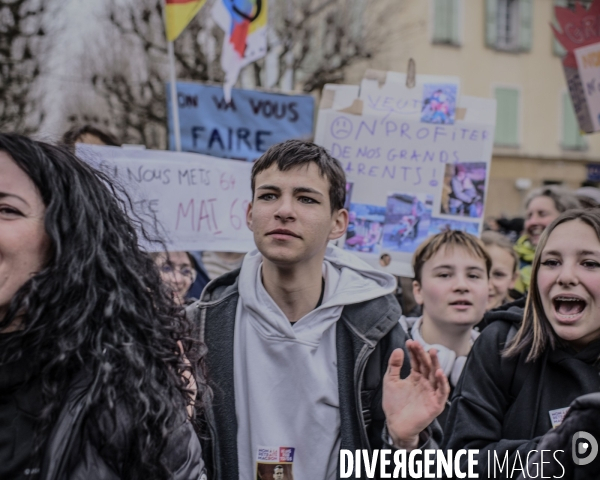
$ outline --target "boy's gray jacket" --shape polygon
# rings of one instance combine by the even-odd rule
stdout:
[[[409,338],[398,322],[401,312],[397,301],[392,294],[361,303],[344,307],[336,331],[336,342],[340,415],[341,450],[392,448],[384,442],[385,432],[385,416],[382,409],[382,382],[390,355],[395,348],[405,348],[405,342]],[[237,431],[234,384],[234,330],[238,297],[238,269],[209,282],[199,301],[187,307],[187,314],[195,322],[208,349],[205,359],[212,393],[211,403],[206,409],[206,423],[211,436],[203,444],[204,458],[212,478],[220,480],[238,480]],[[441,431],[437,428],[428,427],[428,441],[421,448],[435,448],[435,443],[440,441]],[[410,371],[407,351],[400,377],[405,378]]]

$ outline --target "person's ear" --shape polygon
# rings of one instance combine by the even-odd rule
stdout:
[[[348,226],[349,220],[349,215],[346,209],[342,208],[334,212],[332,218],[332,227],[329,234],[328,239],[333,240],[340,238],[346,231]]]
[[[248,228],[252,231],[253,231],[252,222],[252,208],[253,204],[251,201],[248,205],[248,206],[246,214],[246,221]]]
[[[413,295],[417,304],[422,305],[423,305],[422,289],[421,284],[417,280],[413,280],[413,285],[412,283],[413,289]]]

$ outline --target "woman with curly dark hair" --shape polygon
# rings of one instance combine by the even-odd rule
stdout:
[[[195,389],[199,391],[194,407],[200,410],[205,389],[200,373],[202,346],[192,339],[190,325],[164,285],[151,258],[138,248],[138,235],[127,214],[128,205],[118,187],[109,178],[85,164],[66,149],[11,134],[0,134],[0,478],[16,479],[201,479],[204,469],[199,442],[190,415]]]

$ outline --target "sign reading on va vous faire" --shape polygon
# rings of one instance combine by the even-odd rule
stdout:
[[[177,91],[181,136],[182,151],[201,153],[217,157],[253,161],[259,157],[272,145],[292,138],[312,140],[314,117],[314,98],[309,95],[290,95],[251,90],[233,89],[230,103],[225,100],[222,87],[188,82],[177,82]],[[173,124],[170,95],[167,95],[169,138],[170,149],[174,150],[174,141]]]

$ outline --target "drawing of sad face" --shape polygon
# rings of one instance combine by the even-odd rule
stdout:
[[[351,134],[353,129],[353,125],[351,121],[344,117],[337,117],[333,122],[331,126],[331,133],[334,138],[342,140],[348,138]]]

